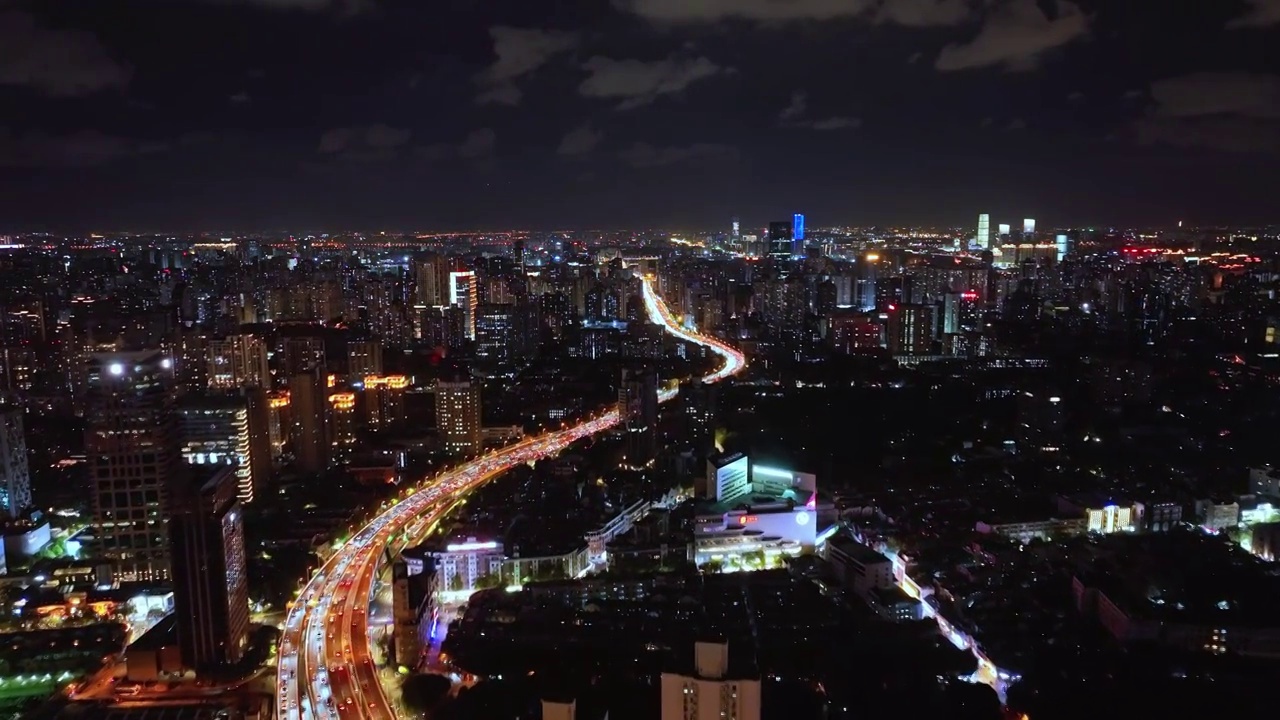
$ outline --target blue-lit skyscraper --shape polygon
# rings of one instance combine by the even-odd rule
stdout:
[[[793,219],[793,224],[792,241],[802,241],[805,237],[805,218],[803,214],[794,214]]]

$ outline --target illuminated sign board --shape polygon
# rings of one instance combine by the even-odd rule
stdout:
[[[445,549],[449,552],[464,552],[480,550],[493,550],[498,548],[498,543],[493,540],[488,542],[472,542],[453,544],[448,545]]]

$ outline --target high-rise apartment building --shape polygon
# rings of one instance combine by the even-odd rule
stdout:
[[[179,649],[185,666],[200,673],[218,670],[239,661],[247,644],[249,624],[249,602],[245,542],[236,480],[232,467],[220,467],[206,472],[195,471],[196,481],[187,487],[175,489],[172,515],[169,528],[174,562],[174,599]]]
[[[351,378],[359,378],[370,375],[380,375],[383,371],[383,348],[381,342],[374,340],[352,340],[347,343],[347,357],[348,373]]]
[[[417,304],[428,307],[438,307],[450,304],[450,272],[455,268],[448,257],[435,255],[415,261],[415,297]]]
[[[696,642],[692,672],[664,672],[661,676],[661,720],[758,720],[761,716],[761,692],[759,675],[755,672],[735,672],[730,668],[728,644],[724,642]]]
[[[618,405],[623,427],[627,433],[627,464],[633,466],[644,466],[655,458],[657,448],[658,392],[658,377],[652,370],[632,371],[624,370],[619,391]]]
[[[244,387],[271,387],[271,376],[268,365],[268,355],[266,343],[262,339],[252,335],[239,334],[208,342],[207,350],[208,366],[207,375],[209,388],[226,390]]]
[[[349,452],[355,446],[355,438],[356,395],[351,392],[338,392],[328,395],[329,409],[328,425],[330,445],[334,456],[339,456]]]
[[[171,387],[172,360],[158,350],[130,352],[94,353],[87,362],[88,406],[86,440],[86,454],[93,495],[93,527],[97,554],[112,561],[116,579],[128,581],[151,581],[168,579],[170,568],[169,544],[165,525],[169,488],[185,473]]]
[[[289,414],[291,422],[290,440],[296,462],[299,469],[305,472],[320,472],[327,467],[329,455],[329,441],[326,430],[327,418],[326,406],[327,384],[317,371],[291,376],[289,383]]]
[[[243,505],[253,501],[258,481],[266,479],[254,477],[255,464],[252,457],[249,404],[247,398],[239,396],[189,396],[180,399],[177,410],[180,427],[183,459],[190,465],[224,465],[232,467],[236,478],[238,498]]]
[[[382,430],[402,422],[406,419],[405,402],[405,394],[409,386],[409,378],[403,375],[391,375],[389,376],[367,376],[363,379],[365,408],[366,414],[365,420],[370,430]]]
[[[978,216],[977,234],[975,239],[977,247],[985,251],[991,247],[990,228],[990,218],[989,214],[983,213]]]
[[[436,422],[443,448],[448,453],[463,455],[476,455],[482,450],[482,435],[480,386],[468,380],[450,382],[438,381],[436,387]]]
[[[25,433],[23,409],[15,406],[0,406],[0,517],[17,518],[32,505],[30,480]]]
[[[886,343],[891,355],[922,355],[931,353],[934,334],[934,309],[933,305],[917,304],[899,304],[889,306],[887,314],[886,335]]]
[[[463,315],[463,332],[466,339],[474,341],[476,330],[476,314],[478,302],[478,291],[476,274],[472,271],[456,271],[450,273],[450,285],[449,304],[461,308]]]

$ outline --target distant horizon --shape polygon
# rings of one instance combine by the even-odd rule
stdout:
[[[300,229],[256,229],[214,230],[136,229],[50,230],[46,229],[0,230],[0,236],[18,237],[36,235],[48,235],[61,238],[84,238],[95,234],[105,239],[117,236],[161,236],[219,238],[241,239],[254,236],[292,236],[296,237],[361,235],[371,237],[381,234],[398,237],[420,235],[449,236],[516,234],[593,233],[650,233],[706,235],[731,232],[727,220],[722,227],[696,229],[678,226],[554,227],[463,229],[340,229],[334,230]],[[1059,225],[1041,223],[1037,217],[1037,234],[1053,231],[1160,232],[1179,231],[1190,232],[1274,230],[1280,234],[1280,221],[1260,224],[1154,225],[1081,224]],[[977,216],[975,212],[973,225],[917,224],[806,224],[808,234],[831,232],[835,230],[867,231],[875,229],[886,231],[905,231],[910,230],[966,232],[972,230],[976,232]],[[759,225],[741,225],[741,235],[756,234],[766,228],[768,221]],[[992,214],[992,236],[996,234],[995,227],[1001,217]]]

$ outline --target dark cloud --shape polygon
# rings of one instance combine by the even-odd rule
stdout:
[[[857,18],[912,27],[926,27],[958,24],[971,16],[977,0],[617,0],[616,4],[623,9],[654,22],[678,24],[715,22],[734,19],[765,23],[805,21],[822,21]]]
[[[801,122],[795,125],[798,127],[820,131],[827,131],[843,129],[852,129],[860,126],[862,121],[858,118],[841,116],[835,116],[814,120],[810,120]]]
[[[705,57],[689,58],[670,57],[663,60],[648,62],[633,59],[618,60],[596,55],[582,66],[589,74],[579,87],[579,92],[586,97],[621,100],[618,110],[632,109],[650,104],[659,96],[678,93],[698,81],[710,78],[728,71]]]
[[[7,128],[0,128],[0,167],[15,168],[75,168],[96,166],[131,156],[167,150],[167,144],[108,135],[94,131],[85,131],[59,136],[36,132],[18,135]]]
[[[115,61],[92,34],[76,30],[53,29],[44,26],[31,15],[17,10],[0,10],[0,85],[22,86],[53,97],[80,96],[123,87],[129,83],[131,72],[127,67]]]
[[[597,147],[603,138],[603,134],[595,129],[592,124],[588,122],[569,131],[562,140],[557,150],[558,155],[571,156],[579,156],[589,153]]]
[[[440,143],[416,148],[414,152],[419,158],[433,162],[454,159],[460,159],[474,161],[484,161],[492,158],[496,151],[496,134],[491,128],[482,128],[470,132],[463,139],[456,143]]]
[[[476,100],[482,104],[491,103],[513,105],[520,104],[523,94],[516,84],[517,80],[535,71],[555,56],[573,49],[578,43],[576,36],[570,33],[536,29],[528,29],[502,26],[491,28],[490,33],[494,43],[495,62],[484,71],[476,76],[476,81],[482,88]]]
[[[797,91],[792,94],[789,104],[779,114],[779,121],[784,127],[799,128],[823,131],[856,128],[862,123],[859,119],[850,117],[838,116],[817,119],[807,118],[808,112],[807,94],[801,91]]]
[[[656,22],[681,23],[713,22],[733,18],[755,21],[827,20],[861,15],[876,6],[872,0],[618,0],[617,5],[627,11]]]
[[[649,168],[666,166],[695,161],[712,161],[723,162],[736,159],[738,155],[738,149],[728,145],[711,143],[697,143],[685,146],[656,147],[646,143],[636,143],[618,155],[624,163],[637,168]]]
[[[1140,143],[1165,144],[1180,147],[1199,147],[1230,152],[1280,152],[1280,76],[1234,73],[1198,73],[1159,81],[1151,85],[1150,96],[1155,104],[1149,115],[1134,124],[1134,133]]]
[[[1247,0],[1249,9],[1244,15],[1229,22],[1227,26],[1230,29],[1261,28],[1268,28],[1273,26],[1280,25],[1280,0]]]
[[[1134,124],[1134,136],[1140,143],[1167,145],[1183,148],[1202,148],[1233,153],[1280,153],[1280,127],[1275,123],[1254,118],[1235,116],[1208,116],[1183,118],[1143,119]]]
[[[458,148],[458,153],[460,157],[468,159],[482,159],[492,156],[496,149],[496,134],[492,129],[484,128],[470,132]]]
[[[1162,80],[1152,84],[1151,95],[1157,106],[1156,114],[1163,117],[1193,117],[1228,114],[1259,118],[1280,118],[1280,76],[1231,73],[1197,73],[1190,75]]]
[[[296,11],[315,12],[334,11],[346,14],[354,14],[373,8],[376,0],[196,0],[210,4],[255,6],[280,11]]]
[[[970,0],[886,0],[878,5],[875,16],[877,22],[894,24],[906,27],[926,27],[953,26],[964,22],[972,17],[975,3]]]
[[[792,94],[789,104],[779,113],[779,120],[784,123],[799,120],[807,113],[807,95],[801,91],[797,91]]]
[[[953,71],[996,66],[1001,66],[1010,71],[1026,71],[1034,68],[1044,54],[1082,38],[1088,33],[1088,19],[1077,5],[1061,0],[1052,4],[1056,9],[1052,16],[1047,15],[1036,0],[1007,0],[995,6],[986,17],[978,34],[969,41],[944,47],[934,65],[940,71]]]
[[[234,104],[244,104],[250,102],[251,99],[247,92],[242,92],[231,95],[228,100]]]
[[[379,123],[362,128],[336,128],[325,132],[321,137],[317,149],[318,153],[349,161],[370,161],[388,159],[397,155],[400,148],[408,143],[413,133],[408,129],[396,128]]]

